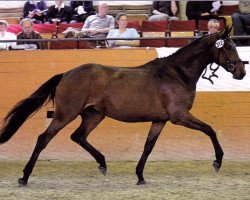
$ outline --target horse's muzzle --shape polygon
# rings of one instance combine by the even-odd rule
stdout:
[[[237,62],[236,65],[233,65],[233,70],[231,70],[232,74],[233,74],[233,78],[238,80],[242,80],[245,76],[246,75],[245,64],[248,64],[248,61],[240,61],[242,62]]]
[[[233,78],[238,80],[242,80],[245,76],[246,75],[246,71],[245,70],[243,71],[237,72],[237,70],[234,74],[233,72]]]

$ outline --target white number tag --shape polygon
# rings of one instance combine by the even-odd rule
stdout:
[[[221,40],[217,40],[215,44],[216,48],[222,48],[224,45],[224,40],[220,39]]]

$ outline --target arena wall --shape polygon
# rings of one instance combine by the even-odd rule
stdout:
[[[0,119],[1,121],[8,111],[20,100],[28,96],[44,82],[54,75],[71,69],[82,64],[89,63],[97,63],[107,65],[126,67],[131,67],[143,64],[159,56],[155,49],[104,49],[97,49],[93,50],[54,50],[32,51],[0,51]],[[208,92],[198,92],[192,112],[195,116],[212,126],[217,133],[222,146],[225,152],[225,158],[233,160],[250,160],[250,147],[249,143],[250,139],[250,108],[250,95],[249,91],[232,91]],[[107,160],[138,160],[142,152],[145,141],[150,127],[150,123],[126,123],[120,122],[107,118],[95,129],[89,137],[89,142],[98,149],[105,155]],[[179,160],[194,159],[198,160],[214,158],[214,151],[210,139],[202,133],[168,123],[164,129],[150,157],[151,160],[164,160],[168,159]],[[52,105],[50,104],[41,109],[24,124],[10,141],[0,146],[0,159],[5,160],[24,160],[28,159],[34,148],[38,135],[42,133],[50,121],[50,119],[46,118],[47,111],[53,110]],[[80,121],[77,119],[59,133],[42,153],[39,159],[82,160],[93,160],[93,158],[79,146],[70,140],[70,135],[77,127]],[[232,79],[232,82],[237,81]]]

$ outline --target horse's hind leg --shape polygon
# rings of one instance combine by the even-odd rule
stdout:
[[[94,157],[97,162],[100,166],[99,165],[99,169],[105,176],[107,169],[105,158],[100,152],[91,145],[88,143],[87,138],[90,132],[104,119],[105,115],[102,114],[95,110],[91,108],[87,108],[81,115],[82,119],[82,123],[81,124],[77,129],[71,136],[71,139],[75,142],[81,146]]]
[[[38,138],[37,143],[31,157],[29,161],[26,165],[23,171],[23,177],[18,180],[19,184],[22,185],[26,185],[28,181],[29,177],[32,172],[36,162],[39,156],[43,149],[45,149],[47,145],[56,134],[65,126],[75,118],[76,117],[72,117],[70,120],[68,117],[68,120],[64,119],[63,121],[59,120],[57,116],[56,118],[56,114],[50,125],[43,134],[41,134]]]
[[[153,122],[150,129],[147,139],[145,144],[143,153],[140,159],[136,168],[136,172],[138,179],[137,185],[145,184],[146,183],[144,179],[143,174],[144,167],[148,157],[152,150],[163,128],[166,122],[165,121],[163,122]]]
[[[199,130],[203,132],[210,137],[211,140],[214,147],[216,160],[213,162],[213,166],[216,171],[217,172],[218,172],[222,164],[222,159],[224,154],[216,135],[215,131],[208,125],[203,122],[199,120],[193,116],[188,112],[181,112],[179,113],[175,113],[175,115],[172,115],[170,119],[172,123],[184,126],[192,129]]]

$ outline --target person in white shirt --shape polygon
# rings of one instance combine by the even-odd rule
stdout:
[[[115,25],[115,20],[113,16],[107,14],[109,10],[109,7],[107,3],[105,2],[99,2],[98,7],[98,13],[95,15],[90,15],[86,20],[82,28],[82,33],[86,34],[86,37],[101,38],[105,38],[107,35],[109,31],[109,30],[114,29]]]
[[[107,38],[135,38],[140,37],[136,29],[132,28],[127,28],[128,20],[128,18],[126,14],[124,13],[119,13],[116,17],[116,21],[118,25],[118,29],[116,29],[110,30],[107,36]],[[109,47],[118,47],[122,48],[131,47],[138,47],[140,44],[140,40],[107,40]]]
[[[0,40],[16,40],[17,38],[15,34],[13,33],[7,32],[7,29],[8,25],[7,21],[3,20],[0,20]],[[3,50],[9,50],[10,45],[12,47],[14,47],[16,44],[16,42],[9,42],[5,43],[0,43],[0,49]]]

